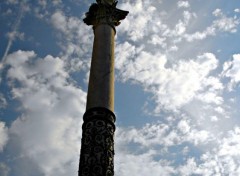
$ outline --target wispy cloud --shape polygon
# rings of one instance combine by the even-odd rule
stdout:
[[[228,61],[224,63],[223,69],[223,73],[222,73],[224,77],[230,78],[230,82],[228,86],[229,90],[233,90],[233,87],[237,85],[240,81],[240,54],[235,54],[233,55],[233,59],[232,61]]]
[[[0,152],[2,152],[4,147],[6,144],[8,140],[8,129],[5,125],[5,123],[0,121]]]
[[[19,34],[18,30],[21,23],[21,21],[24,16],[24,14],[26,11],[25,3],[23,1],[20,5],[20,10],[18,15],[17,16],[15,23],[14,22],[12,29],[12,33],[11,31],[8,35],[8,41],[4,54],[0,63],[0,70],[2,70],[2,68],[3,68],[6,61],[6,56],[8,55],[9,51],[10,50],[13,43],[15,39],[19,37],[22,38],[23,36],[23,34]]]

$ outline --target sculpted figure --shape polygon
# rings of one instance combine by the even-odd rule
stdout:
[[[96,0],[98,4],[110,5],[111,6],[116,6],[116,5],[118,2],[119,1],[111,0]]]
[[[114,0],[96,0],[97,3],[93,3],[90,7],[88,12],[84,15],[86,16],[83,20],[87,25],[91,25],[95,26],[102,23],[109,24],[112,26],[117,26],[120,24],[120,20],[122,20],[126,17],[129,12],[128,11],[124,11],[116,8],[118,1]]]

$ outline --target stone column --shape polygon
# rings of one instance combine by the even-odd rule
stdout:
[[[128,12],[116,8],[117,1],[113,0],[97,0],[97,3],[93,3],[86,14],[84,21],[87,25],[92,25],[94,32],[94,40],[91,66],[88,90],[86,111],[83,118],[84,122],[82,128],[82,142],[79,167],[79,176],[114,176],[114,136],[115,126],[114,103],[114,37],[116,32],[115,27],[120,24],[119,20],[123,20],[127,16]]]
[[[107,24],[100,24],[94,28],[94,39],[92,59],[91,66],[89,84],[88,88],[87,103],[86,110],[96,107],[103,107],[108,109],[114,112],[114,38],[115,32],[113,28]]]

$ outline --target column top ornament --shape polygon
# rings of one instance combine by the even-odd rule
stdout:
[[[119,25],[121,20],[125,19],[129,12],[127,11],[121,10],[116,8],[118,1],[112,0],[96,0],[97,3],[95,3],[91,4],[91,5],[88,12],[85,14],[85,18],[82,20],[88,25],[93,25],[93,27],[94,27],[100,24],[108,24],[112,26],[114,29],[114,27]]]

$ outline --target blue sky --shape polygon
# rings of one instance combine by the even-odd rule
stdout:
[[[115,136],[115,176],[144,176],[148,175],[157,176],[191,176],[195,175],[214,176],[229,175],[236,176],[240,175],[240,122],[239,117],[240,93],[240,52],[239,45],[240,35],[239,31],[240,21],[240,1],[236,0],[227,1],[223,0],[208,1],[204,0],[162,0],[156,1],[144,0],[121,0],[118,5],[119,9],[131,11],[126,19],[117,28],[115,51],[115,111],[117,118],[117,128]],[[0,176],[54,176],[77,175],[81,136],[82,116],[85,110],[86,95],[91,57],[93,37],[93,32],[91,27],[85,25],[82,20],[90,5],[95,1],[61,0],[38,0],[34,1],[24,0],[6,0],[0,2],[0,61]]]

